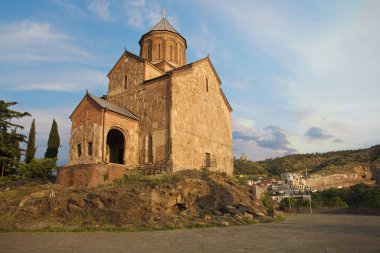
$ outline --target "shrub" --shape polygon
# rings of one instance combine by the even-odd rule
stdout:
[[[262,202],[265,208],[267,208],[267,210],[273,210],[273,202],[268,192],[265,192],[265,194],[263,196]]]
[[[45,158],[43,159],[34,159],[28,164],[21,164],[19,168],[19,174],[24,177],[31,178],[39,178],[46,179],[52,175],[52,173],[56,168],[56,159],[52,158]]]

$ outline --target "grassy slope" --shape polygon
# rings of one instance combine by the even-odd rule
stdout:
[[[335,170],[340,169],[347,165],[367,164],[372,161],[380,158],[380,145],[377,145],[366,149],[352,150],[338,151],[323,153],[301,154],[295,154],[257,162],[249,161],[235,160],[235,174],[268,175],[278,176],[287,170],[289,172],[303,172],[306,168],[311,173],[323,170]]]

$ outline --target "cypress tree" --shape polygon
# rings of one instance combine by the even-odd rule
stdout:
[[[48,143],[47,145],[47,149],[45,153],[45,158],[57,158],[59,146],[60,146],[60,139],[58,131],[58,127],[56,122],[54,118],[52,124],[51,129],[49,135]]]
[[[35,158],[35,154],[37,149],[35,145],[35,133],[36,135],[35,128],[35,119],[33,119],[29,133],[28,138],[27,147],[25,157],[25,163],[29,163]]]

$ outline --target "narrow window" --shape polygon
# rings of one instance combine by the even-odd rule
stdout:
[[[209,91],[208,78],[206,78],[206,92],[208,92]]]
[[[170,45],[170,61],[172,61],[172,45]]]
[[[152,59],[152,42],[150,41],[147,42],[148,52],[148,60],[151,61]]]
[[[93,144],[94,143],[90,142],[88,144],[88,156],[92,156],[93,152]]]
[[[128,86],[128,78],[126,74],[124,77],[124,90],[126,90]]]
[[[205,167],[211,167],[211,164],[210,153],[206,153],[205,156]]]
[[[81,146],[79,143],[77,146],[77,156],[80,157],[81,157],[82,152],[81,147]]]
[[[161,56],[161,44],[158,44],[158,60],[160,60]]]
[[[153,162],[153,154],[152,137],[150,134],[148,137],[148,162]]]
[[[178,51],[178,63],[181,64],[182,64],[182,48],[179,44]]]

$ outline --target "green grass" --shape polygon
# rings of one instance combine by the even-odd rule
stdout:
[[[156,175],[145,175],[137,174],[133,174],[125,177],[124,182],[133,181],[141,182],[145,183],[149,185],[161,185],[167,183],[173,183],[178,181],[182,178],[179,176],[174,174]]]
[[[238,224],[231,223],[227,225],[221,222],[194,223],[186,225],[182,227],[165,226],[161,227],[135,227],[131,228],[117,227],[53,227],[49,226],[41,228],[26,228],[4,227],[0,227],[0,233],[19,232],[52,232],[56,233],[73,232],[109,232],[113,233],[128,232],[132,232],[163,231],[167,230],[188,229],[193,229],[215,227],[221,227],[236,226],[257,224],[259,222],[255,220],[247,220],[242,223]],[[267,218],[260,221],[260,223],[269,223],[273,222],[282,221],[285,219],[283,216],[278,216],[274,218]]]

